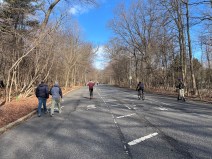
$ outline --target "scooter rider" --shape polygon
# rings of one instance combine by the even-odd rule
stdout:
[[[184,87],[185,87],[183,82],[181,78],[178,79],[179,82],[177,86],[178,90],[178,98],[176,99],[180,100],[181,99],[185,101],[184,92]]]

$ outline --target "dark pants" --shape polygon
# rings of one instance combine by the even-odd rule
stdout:
[[[90,96],[91,97],[93,97],[93,88],[89,88]]]
[[[38,102],[39,100],[38,107],[38,114],[41,115],[41,108],[43,104],[44,112],[46,112],[47,111],[46,104],[47,99],[46,98],[38,97]]]
[[[144,93],[144,89],[139,89],[138,92],[138,96],[141,96],[141,92],[143,94]]]

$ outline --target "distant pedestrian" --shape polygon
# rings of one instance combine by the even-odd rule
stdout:
[[[60,87],[59,86],[58,82],[56,81],[54,85],[51,89],[50,91],[50,95],[52,95],[52,103],[50,115],[53,116],[54,114],[54,108],[56,104],[57,106],[60,114],[61,112],[61,101],[63,96],[62,95],[62,91]]]
[[[38,117],[42,116],[41,115],[41,108],[43,104],[44,113],[46,114],[47,113],[46,102],[49,97],[49,94],[48,85],[43,82],[45,81],[41,81],[41,82],[36,89],[36,96],[38,99]]]
[[[87,85],[89,88],[90,95],[90,99],[93,98],[93,88],[95,84],[95,81],[94,83],[91,79],[87,84]]]

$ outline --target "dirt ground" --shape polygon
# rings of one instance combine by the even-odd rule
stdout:
[[[23,99],[16,100],[9,103],[7,103],[0,107],[0,128],[1,128],[12,122],[13,122],[26,115],[32,112],[32,111],[37,109],[38,104],[38,100],[35,96],[31,96],[33,97],[30,97]],[[67,92],[77,88],[78,87],[73,87],[75,88],[71,88],[64,90],[63,89],[63,94],[65,94]],[[51,95],[50,97],[47,102],[49,102],[51,99]]]

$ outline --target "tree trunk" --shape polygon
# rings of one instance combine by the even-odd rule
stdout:
[[[186,4],[186,11],[187,27],[187,33],[188,39],[189,55],[190,69],[191,73],[192,87],[194,95],[197,95],[196,81],[195,79],[193,67],[193,63],[192,50],[191,46],[190,33],[190,28],[189,17],[189,13],[188,2],[184,4]]]
[[[54,0],[56,1],[52,2],[48,9],[47,13],[45,14],[45,18],[42,24],[41,25],[41,30],[43,30],[46,26],[48,22],[50,15],[53,9],[57,4],[58,2],[59,4],[60,0]]]

